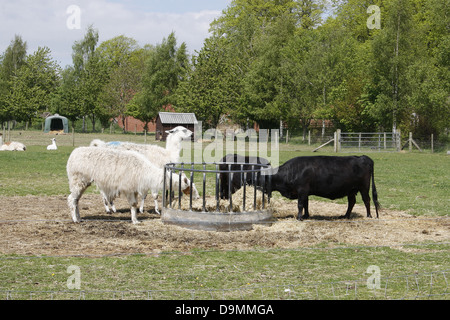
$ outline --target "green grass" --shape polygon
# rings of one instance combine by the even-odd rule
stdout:
[[[58,150],[50,152],[44,148],[37,146],[29,146],[25,152],[0,152],[0,166],[2,169],[0,172],[0,195],[7,196],[45,195],[68,194],[68,183],[66,171],[66,166],[67,160],[73,148],[69,147],[59,147]]]
[[[332,299],[413,298],[417,295],[421,297],[429,293],[430,272],[448,270],[449,244],[418,244],[402,248],[370,247],[327,249],[328,244],[324,243],[322,247],[296,250],[265,250],[214,252],[200,252],[195,250],[182,253],[162,253],[156,256],[134,256],[91,258],[87,257],[23,257],[0,255],[0,299],[10,298],[17,299],[78,299],[82,294],[85,299],[143,299],[147,298],[164,299],[218,298],[269,299],[306,298]],[[414,153],[368,153],[375,163],[375,179],[380,201],[385,208],[403,210],[416,215],[437,216],[448,215],[450,187],[449,179],[450,157],[444,154]],[[38,133],[27,132],[33,141],[25,152],[0,152],[0,196],[51,195],[67,195],[69,191],[65,167],[68,157],[73,149],[70,136],[60,137],[63,141],[56,152],[48,152],[44,147],[49,144],[49,136]],[[94,138],[143,142],[143,136],[101,135],[76,135],[76,146],[86,145]],[[280,144],[280,163],[297,156],[311,155],[311,147]],[[367,290],[365,282],[369,275],[365,272],[370,265],[380,266],[382,282],[380,290]],[[79,266],[81,271],[81,291],[67,291],[67,281],[69,275],[66,271],[69,265]],[[446,279],[439,272],[433,280],[435,292],[447,292]],[[313,154],[336,155],[328,150]],[[154,142],[153,137],[148,142]]]
[[[426,246],[428,247],[411,246],[407,252],[389,248],[352,248],[328,250],[319,249],[311,250],[288,250],[212,252],[193,252],[189,254],[161,254],[157,256],[140,256],[89,258],[33,258],[16,260],[15,257],[3,257],[0,263],[0,300],[7,290],[15,291],[13,298],[28,298],[31,291],[34,299],[49,299],[52,291],[59,292],[55,298],[78,298],[80,290],[68,293],[67,280],[71,274],[67,274],[67,268],[72,265],[78,266],[80,270],[81,289],[84,293],[86,299],[104,299],[121,298],[121,294],[125,294],[125,298],[136,299],[156,298],[165,299],[189,299],[193,297],[202,299],[219,298],[271,299],[288,298],[314,299],[371,299],[375,297],[392,299],[413,298],[418,294],[425,295],[429,293],[430,273],[448,267],[447,256],[449,245]],[[368,291],[366,283],[368,276],[367,269],[371,264],[380,267],[381,289]],[[445,276],[438,272],[433,279],[434,293],[445,290]],[[288,288],[293,290],[287,294],[284,290]],[[398,276],[409,275],[409,279]],[[348,281],[352,289],[348,292]]]

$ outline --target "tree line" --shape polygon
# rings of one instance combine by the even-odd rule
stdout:
[[[245,127],[257,122],[262,128],[276,128],[283,122],[306,133],[313,119],[332,120],[335,127],[345,131],[390,131],[399,129],[425,135],[432,134],[446,139],[450,125],[450,24],[448,19],[450,6],[447,0],[234,0],[210,26],[210,34],[200,50],[189,56],[185,42],[178,46],[175,34],[171,33],[159,44],[140,47],[134,39],[122,35],[100,43],[98,32],[93,26],[88,27],[84,38],[74,43],[72,56],[73,64],[62,69],[52,58],[50,50],[45,47],[27,55],[27,44],[17,35],[0,58],[0,123],[10,120],[29,122],[37,121],[43,112],[60,113],[74,122],[80,119],[90,119],[94,127],[98,120],[106,128],[115,117],[130,115],[148,124],[169,104],[178,112],[194,112],[206,127],[217,127],[223,114]],[[369,6],[379,9],[375,17]],[[377,19],[378,25],[370,25],[371,19]]]

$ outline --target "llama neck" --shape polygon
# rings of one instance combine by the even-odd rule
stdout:
[[[180,139],[168,137],[167,141],[166,142],[166,150],[170,152],[172,160],[174,158],[178,158],[180,154],[181,150],[181,141]]]
[[[169,136],[167,139],[166,144],[166,149],[169,150],[180,150],[181,148],[181,140],[179,139],[173,138]]]

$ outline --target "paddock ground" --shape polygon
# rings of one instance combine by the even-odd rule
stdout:
[[[39,196],[1,197],[0,224],[2,235],[0,242],[0,254],[7,254],[37,256],[97,256],[131,254],[157,254],[163,252],[188,252],[192,250],[237,250],[270,249],[290,249],[320,246],[332,247],[349,246],[388,246],[404,250],[421,250],[401,245],[418,243],[445,242],[450,238],[450,220],[440,217],[414,216],[405,212],[383,209],[380,213],[380,219],[365,218],[365,209],[359,198],[352,212],[352,219],[348,220],[337,218],[345,213],[346,205],[328,202],[310,201],[310,220],[299,222],[295,220],[297,202],[279,199],[278,208],[274,214],[275,223],[271,225],[255,225],[252,231],[218,232],[197,231],[163,224],[158,215],[154,213],[151,196],[148,197],[144,214],[137,214],[141,224],[133,225],[130,219],[130,210],[125,199],[117,199],[116,204],[118,212],[110,215],[106,213],[99,194],[85,194],[80,200],[80,214],[83,222],[75,225],[70,219],[66,196]]]

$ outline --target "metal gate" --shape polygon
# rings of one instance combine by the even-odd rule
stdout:
[[[400,137],[400,133],[387,132],[367,133],[360,132],[358,133],[342,132],[341,133],[339,129],[337,133],[338,137],[338,142],[337,151],[340,152],[365,151],[399,151],[401,147]]]

